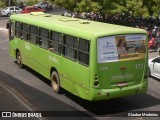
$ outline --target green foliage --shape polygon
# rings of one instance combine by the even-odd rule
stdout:
[[[61,7],[63,7],[68,10],[71,11],[73,11],[76,6],[76,1],[74,0],[50,0],[50,1],[55,3],[56,4]]]
[[[3,7],[9,6],[9,2],[6,0],[0,0],[0,8],[5,8]],[[17,1],[15,0],[10,0],[10,6],[12,6],[17,5]]]
[[[11,0],[11,7],[12,5],[15,6],[17,5],[17,0]]]
[[[147,10],[146,5],[145,7],[142,0],[128,0],[126,4],[126,7],[129,11],[130,12],[135,16],[139,16],[148,17],[149,15],[148,8]]]
[[[3,8],[6,6],[4,2],[5,1],[0,0],[0,7]]]
[[[63,7],[68,10],[74,12],[100,12],[104,14],[114,14],[127,13],[131,13],[135,16],[141,16],[146,17],[153,16],[158,17],[160,13],[160,0],[49,0],[52,2],[56,4],[61,7]],[[39,0],[28,0],[23,4],[28,5],[33,5],[39,1]],[[3,8],[7,6],[8,6],[8,4],[7,0],[0,0],[0,7]],[[17,5],[17,4],[16,0],[9,0],[11,1],[11,5]],[[41,0],[42,1],[44,0]]]
[[[77,3],[77,8],[76,6],[75,11],[84,12],[93,12],[91,11],[97,12],[98,8],[97,10],[98,7],[98,4],[95,2],[91,3],[93,2],[90,0],[85,1],[87,0],[85,0],[80,1],[82,2]]]
[[[38,2],[37,0],[28,0],[23,3],[27,6],[32,6]]]
[[[160,12],[160,0],[49,0],[62,7],[63,7],[68,10],[72,11],[83,12],[100,12],[104,14],[116,14],[127,13],[131,13],[135,16],[141,16],[145,17],[154,16],[156,17],[159,16]]]
[[[154,4],[151,9],[153,16],[158,17],[160,14],[160,0],[154,0]]]

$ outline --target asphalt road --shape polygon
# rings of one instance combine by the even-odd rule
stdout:
[[[125,115],[132,112],[145,111],[149,112],[156,111],[160,111],[160,80],[153,78],[149,78],[149,87],[147,93],[148,94],[136,95],[104,101],[92,102],[85,101],[65,91],[63,94],[58,95],[54,93],[50,85],[50,82],[40,75],[35,72],[29,68],[22,69],[18,68],[13,59],[9,55],[8,42],[9,44],[8,37],[8,33],[5,27],[6,22],[8,18],[6,17],[0,17],[0,111],[53,111],[47,113],[52,116],[57,116],[53,119],[85,119],[83,120],[90,119],[101,119],[108,120],[113,119],[122,120],[120,119],[127,120],[159,120],[160,117],[122,117],[124,113]],[[155,57],[159,53],[151,51],[150,50],[149,57]],[[31,118],[34,119],[44,119],[48,120],[54,118],[48,117],[42,118]],[[61,111],[58,114],[57,111]]]

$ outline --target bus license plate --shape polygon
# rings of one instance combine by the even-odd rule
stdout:
[[[122,82],[118,83],[118,85],[119,87],[126,86],[129,84],[126,82]]]

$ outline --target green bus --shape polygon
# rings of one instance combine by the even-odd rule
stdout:
[[[54,92],[58,93],[61,92],[62,88],[77,96],[86,100],[93,101],[109,99],[137,94],[142,94],[146,93],[148,85],[147,74],[148,53],[147,42],[147,32],[141,29],[122,26],[91,21],[48,14],[40,12],[34,13],[27,14],[19,14],[11,16],[9,22],[9,51],[11,56],[15,58],[19,67],[23,67],[25,65],[31,68],[51,81]]]

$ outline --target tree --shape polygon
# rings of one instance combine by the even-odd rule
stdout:
[[[141,16],[145,17],[149,17],[149,12],[147,8],[144,4],[142,0],[127,0],[126,5],[126,7],[130,13],[131,12],[134,16],[139,16],[137,17]]]
[[[88,1],[84,0],[81,0],[81,2],[80,0],[78,4],[77,2],[77,6],[78,7],[74,8],[74,11],[78,12],[76,11],[81,12],[99,12],[100,8],[100,6],[98,2],[91,0],[86,0]]]
[[[0,7],[4,8],[6,5],[4,1],[5,0],[0,0]]]
[[[5,0],[0,0],[0,7],[5,8],[3,7],[15,5],[17,4],[16,0],[9,0],[3,1]]]
[[[76,8],[76,1],[74,0],[49,0],[53,2],[57,5],[61,7],[63,7],[68,10],[71,11],[75,10],[73,9]]]
[[[49,0],[62,7],[63,7],[68,10],[76,12],[78,11],[81,12],[99,12],[103,14],[119,14],[123,13],[123,14],[127,13],[131,13],[133,15],[138,17],[141,16],[145,17],[154,16],[159,16],[160,12],[160,0]]]
[[[152,15],[156,17],[159,17],[160,13],[160,1],[158,0],[154,0],[155,2],[156,3],[152,6],[151,10],[154,12],[152,12],[153,14]]]
[[[144,5],[145,5],[149,12],[149,14],[150,16],[154,16],[158,17],[160,13],[160,1],[158,0],[143,0]]]

